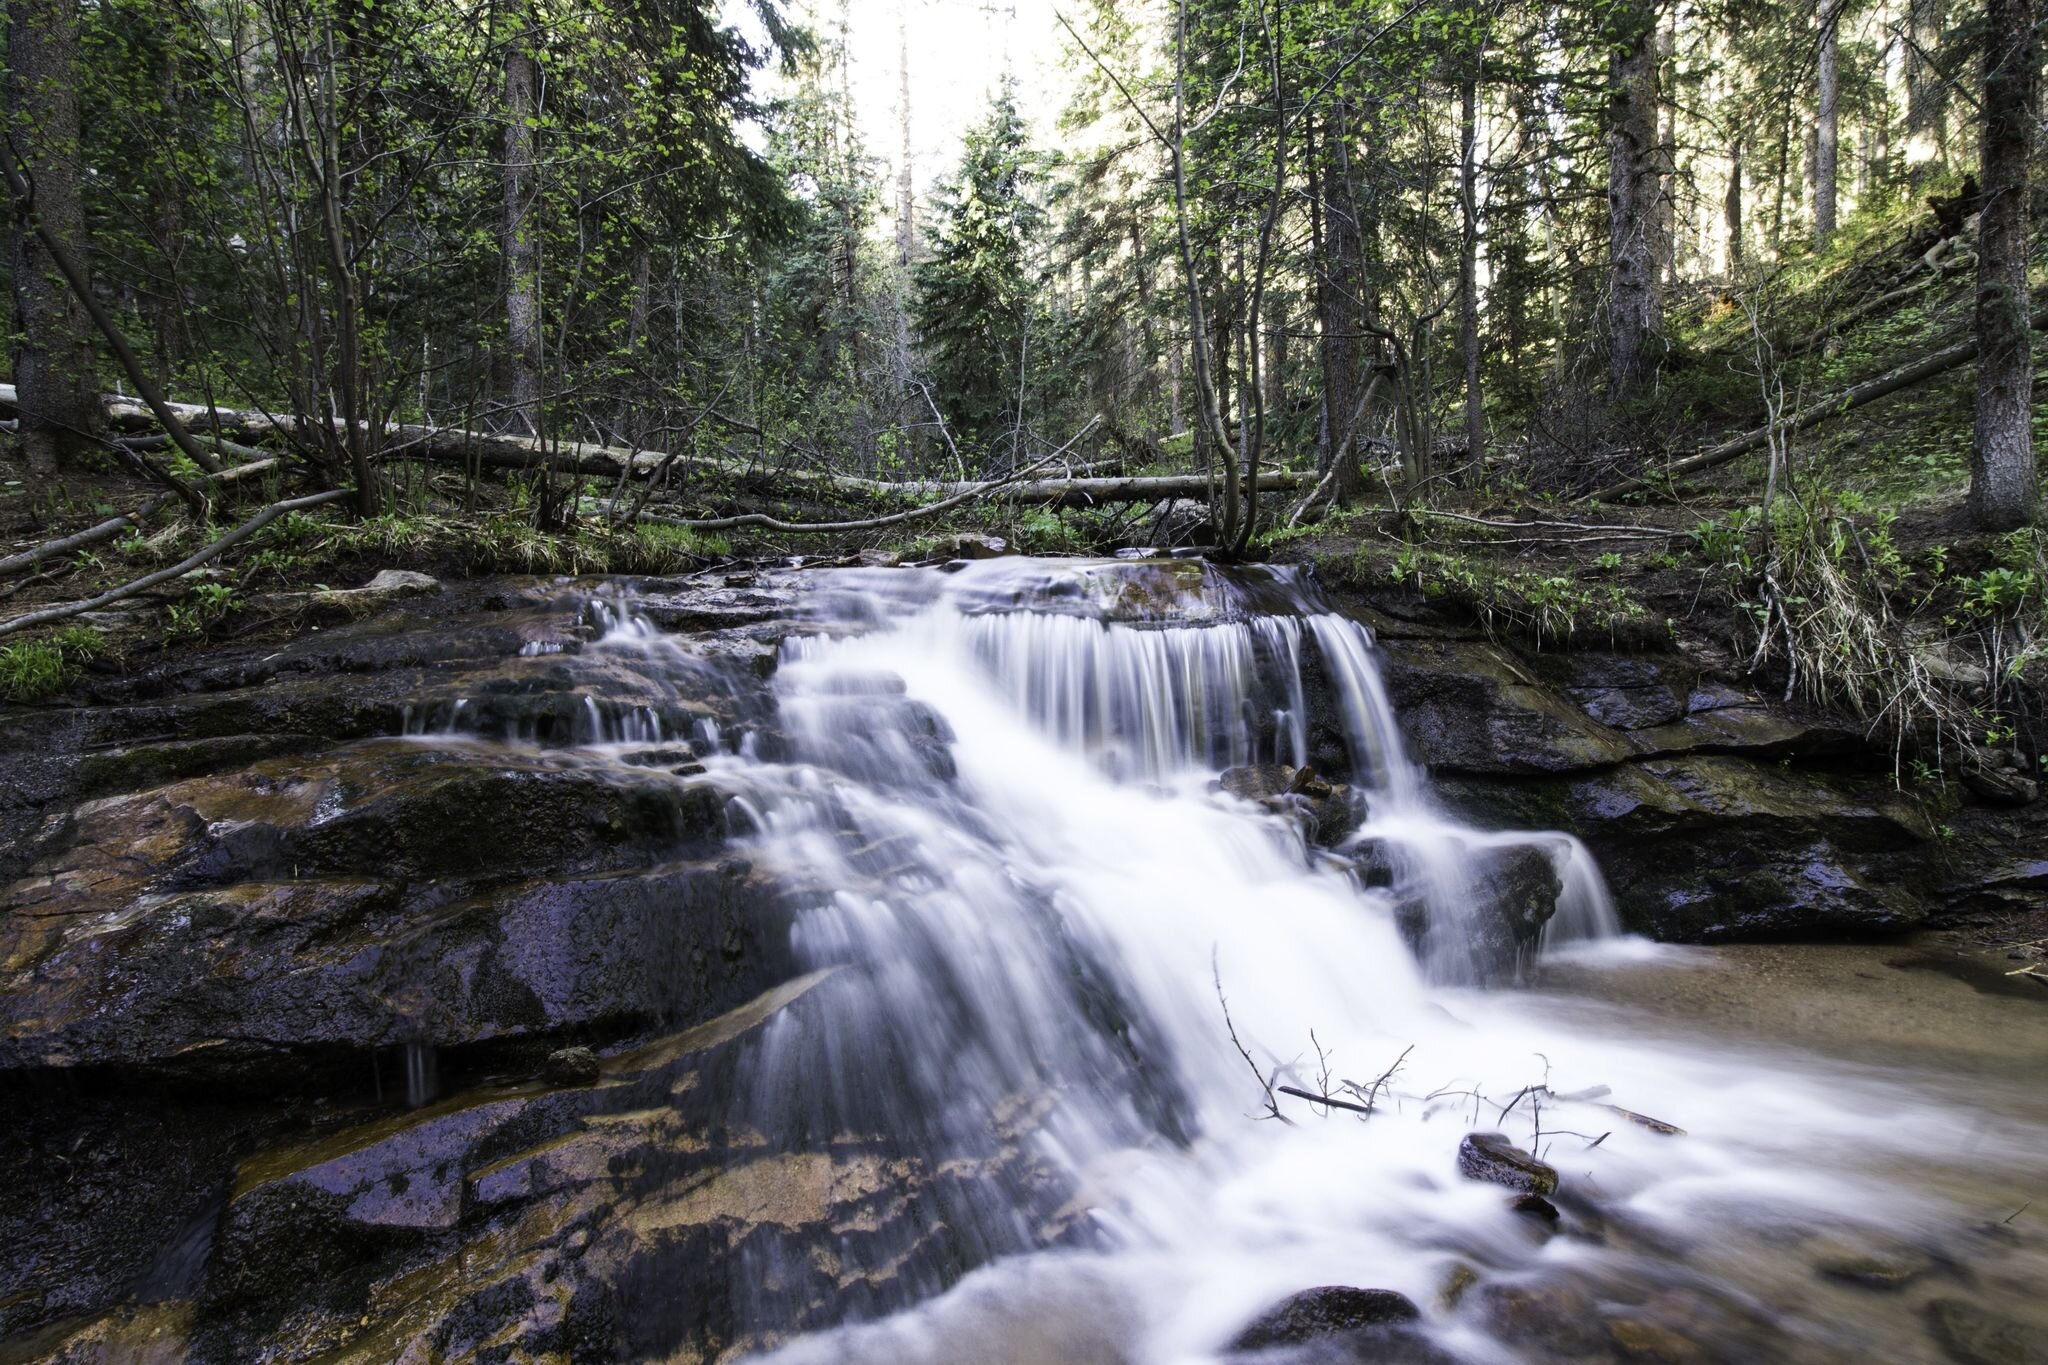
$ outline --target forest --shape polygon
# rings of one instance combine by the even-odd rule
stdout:
[[[2039,1362],[2048,1332],[2048,578],[2033,372],[2048,311],[2038,0],[0,0],[8,348],[0,364],[0,1207],[0,1360],[1035,1362]]]
[[[2030,181],[2039,57],[2031,6],[1904,3],[1200,3],[1057,6],[1065,102],[1039,137],[1002,73],[931,194],[912,193],[907,152],[867,145],[846,79],[851,26],[915,24],[917,14],[758,2],[740,13],[674,0],[565,5],[344,0],[18,0],[7,7],[15,431],[6,494],[17,548],[4,569],[48,578],[91,508],[118,512],[91,541],[196,550],[255,485],[289,523],[522,544],[529,559],[622,568],[727,545],[1006,510],[1013,540],[1060,550],[1195,537],[1239,557],[1345,509],[1668,499],[1678,479],[1745,457],[1759,506],[1782,490],[1825,521],[1829,433],[1853,409],[1961,372],[1975,395],[1887,431],[1981,530],[2030,526],[2039,505],[2031,410]]]

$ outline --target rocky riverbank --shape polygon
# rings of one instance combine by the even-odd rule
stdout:
[[[690,640],[686,658],[582,648],[618,619],[601,604],[618,584],[506,578],[330,598],[293,641],[183,649],[134,674],[91,676],[65,704],[5,710],[0,749],[0,1085],[13,1116],[0,1130],[11,1180],[0,1193],[0,1350],[25,1358],[489,1359],[605,1355],[708,1357],[737,1348],[736,1296],[767,1293],[791,1329],[941,1286],[983,1257],[966,1185],[1035,1180],[1015,1144],[933,1170],[898,1157],[874,1134],[830,1134],[801,1156],[765,1148],[732,1113],[732,1058],[773,1019],[801,1029],[808,1003],[848,983],[798,974],[788,949],[790,915],[812,889],[764,878],[730,843],[734,813],[699,759],[742,735],[762,755],[781,743],[766,684],[781,638],[804,629],[792,573],[763,570],[633,584],[638,612]],[[1412,749],[1453,809],[1478,824],[1572,831],[1599,855],[1629,926],[1662,939],[1713,940],[1891,935],[1955,915],[2039,913],[2048,901],[2048,807],[1933,806],[1895,786],[1889,760],[1833,719],[1772,703],[1708,660],[1675,650],[1519,653],[1452,623],[1356,601],[1380,639],[1386,681]],[[1309,673],[1313,777],[1262,773],[1237,795],[1304,802],[1330,820],[1346,767],[1328,693]],[[1039,1241],[1062,1236],[1068,1192],[1045,1188]],[[1502,945],[1526,944],[1543,920],[1535,911]],[[613,740],[602,762],[576,746]]]

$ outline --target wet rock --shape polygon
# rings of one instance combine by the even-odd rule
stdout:
[[[1924,1309],[1931,1334],[1949,1359],[1961,1365],[2048,1365],[2048,1339],[2039,1331],[1961,1299],[1941,1298],[1931,1301]]]
[[[1711,1348],[1664,1324],[1647,1317],[1623,1315],[1605,1318],[1605,1328],[1617,1356],[1624,1361],[1656,1362],[1660,1365],[1689,1365],[1693,1362],[1709,1362],[1724,1358]]]
[[[1357,830],[1363,816],[1362,805],[1349,787],[1320,779],[1312,765],[1297,769],[1287,764],[1257,764],[1229,768],[1218,778],[1218,789],[1241,800],[1251,801],[1299,823],[1311,845],[1327,848],[1341,843]]]
[[[2041,787],[2038,781],[2009,770],[1966,766],[1961,773],[1962,784],[1973,794],[1992,805],[2014,807],[2029,805],[2040,799]]]
[[[1438,1293],[1437,1304],[1444,1312],[1455,1311],[1472,1287],[1480,1282],[1479,1272],[1467,1263],[1457,1262],[1451,1266]]]
[[[173,893],[142,892],[99,909],[90,901],[50,920],[25,915],[0,918],[0,1068],[150,1066],[183,1076],[278,1076],[321,1064],[337,1048],[376,1048],[411,1041],[453,1046],[591,1027],[701,1017],[761,989],[786,966],[785,915],[775,890],[745,863],[713,859],[637,871],[527,880],[464,895],[459,882],[419,887],[381,878],[265,880]]]
[[[1536,1282],[1532,1283],[1495,1283],[1481,1286],[1477,1292],[1480,1316],[1490,1330],[1507,1342],[1569,1359],[1598,1358],[1610,1344],[1591,1297],[1577,1286],[1562,1282]]]
[[[979,533],[966,532],[949,537],[940,544],[939,553],[943,558],[961,560],[980,560],[997,558],[1013,553],[1007,541],[1002,537]]]
[[[1904,932],[1925,920],[1931,906],[1917,885],[1930,871],[1925,853],[1935,834],[1927,815],[1884,774],[1805,771],[1720,754],[1625,763],[1596,773],[1506,784],[1461,778],[1439,784],[1438,793],[1450,809],[1487,827],[1554,828],[1578,834],[1596,855],[1629,927],[1669,941],[1717,941]]]
[[[1395,1291],[1328,1286],[1302,1291],[1261,1314],[1233,1340],[1230,1350],[1243,1351],[1308,1344],[1325,1338],[1420,1320],[1420,1311],[1412,1301]]]
[[[1377,848],[1362,851],[1357,866],[1367,885],[1391,885],[1399,898],[1394,918],[1416,955],[1440,978],[1461,981],[1493,981],[1513,976],[1536,948],[1543,930],[1556,911],[1562,884],[1547,849],[1540,842],[1523,844],[1481,844],[1465,850],[1463,866],[1467,881],[1457,905],[1435,906],[1418,895],[1404,894],[1398,876],[1388,870],[1400,868],[1399,849]]]
[[[1899,1290],[1933,1269],[1933,1259],[1916,1248],[1867,1242],[1859,1239],[1835,1237],[1823,1239],[1809,1249],[1814,1269],[1825,1277],[1876,1290]]]
[[[1557,1206],[1538,1194],[1525,1194],[1512,1199],[1510,1207],[1516,1212],[1538,1223],[1554,1227],[1560,1220],[1561,1216]]]
[[[1412,757],[1435,773],[1511,775],[1570,772],[1623,762],[1640,752],[1626,737],[1595,721],[1565,697],[1547,687],[1499,646],[1475,642],[1406,640],[1381,643],[1383,677]]]
[[[1460,1173],[1469,1179],[1498,1184],[1526,1195],[1544,1196],[1554,1193],[1558,1187],[1558,1175],[1555,1169],[1512,1143],[1505,1135],[1493,1131],[1468,1134],[1461,1142],[1456,1156]]]
[[[581,1086],[595,1083],[602,1072],[597,1054],[587,1047],[577,1046],[557,1050],[548,1055],[543,1074],[553,1084],[564,1086]]]

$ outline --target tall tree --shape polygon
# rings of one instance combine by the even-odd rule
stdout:
[[[1460,85],[1460,183],[1461,223],[1459,257],[1459,344],[1463,364],[1466,459],[1476,465],[1485,455],[1485,421],[1481,371],[1480,315],[1477,276],[1479,232],[1477,125],[1477,79],[1469,73]]]
[[[530,6],[521,2],[510,9],[511,32],[505,46],[503,90],[504,114],[501,239],[505,273],[506,367],[509,390],[508,415],[512,424],[535,436],[540,432],[542,345],[538,231],[535,215],[538,187],[535,147],[539,110],[540,71],[534,53],[536,38]]]
[[[1644,0],[1622,0],[1612,8],[1607,102],[1607,137],[1610,157],[1609,180],[1608,344],[1610,397],[1621,401],[1638,395],[1657,368],[1662,319],[1655,236],[1660,176],[1657,149],[1658,67],[1656,7]]]
[[[1020,370],[1028,368],[1029,323],[1035,274],[1034,252],[1044,213],[1032,194],[1039,159],[1031,150],[1013,82],[1005,78],[981,121],[967,131],[959,169],[936,193],[933,221],[926,226],[927,256],[914,270],[913,318],[922,341],[924,366],[936,385],[939,405],[957,433],[987,441],[1023,422]]]
[[[1930,177],[1941,169],[1946,150],[1946,87],[1944,75],[1935,61],[1946,19],[1946,0],[1907,0],[1905,72],[1906,90],[1906,158],[1911,185],[1916,191],[1924,188]]]
[[[2033,370],[2027,269],[2029,253],[2029,164],[2032,152],[2039,59],[2033,0],[1987,0],[1980,180],[1983,197],[1980,213],[1976,310],[1978,357],[1969,511],[1979,526],[1993,530],[2011,529],[2031,522],[2039,509],[2039,477],[2032,445]]]
[[[1820,0],[1817,7],[1816,100],[1817,107],[1815,131],[1813,226],[1816,243],[1824,245],[1835,232],[1837,215],[1840,83],[1839,70],[1839,34],[1842,0]]]
[[[7,138],[29,186],[27,194],[12,193],[12,278],[16,328],[13,352],[21,443],[33,471],[50,473],[91,443],[99,417],[92,328],[76,291],[70,287],[37,230],[37,224],[81,267],[88,257],[81,185],[83,170],[78,92],[79,7],[76,0],[10,0],[7,16]]]

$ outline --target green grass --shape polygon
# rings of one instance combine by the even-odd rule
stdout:
[[[0,646],[0,699],[12,702],[34,702],[61,692],[77,678],[82,662],[103,653],[106,644],[97,631],[77,625],[60,627],[46,635]]]

